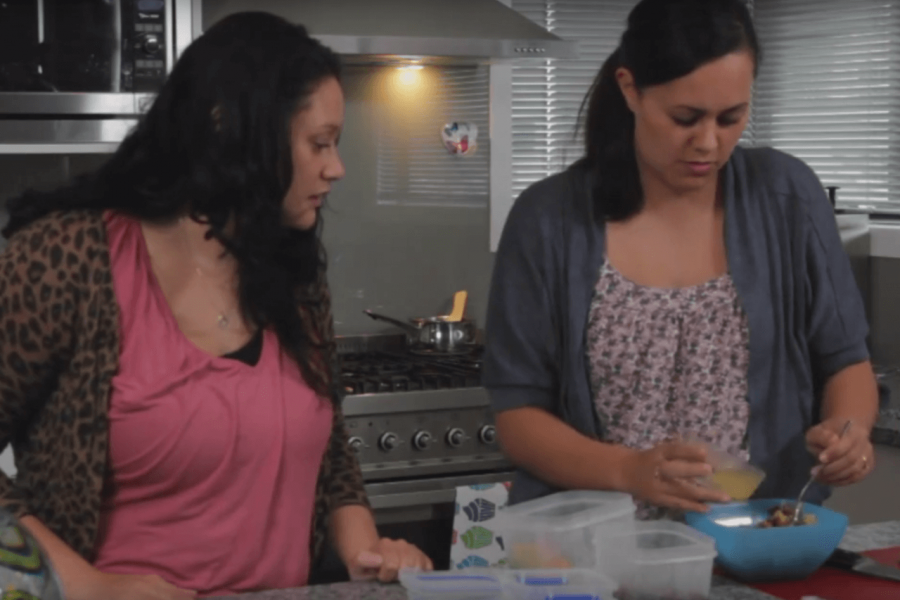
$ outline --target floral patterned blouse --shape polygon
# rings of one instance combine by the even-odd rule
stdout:
[[[606,260],[601,268],[590,309],[586,344],[592,392],[597,412],[606,434],[605,441],[643,450],[677,437],[692,435],[745,459],[749,456],[747,428],[749,415],[748,390],[749,338],[747,320],[730,275],[726,274],[697,286],[670,289],[641,286],[627,279]],[[644,519],[674,516],[661,508],[637,501],[637,516]]]

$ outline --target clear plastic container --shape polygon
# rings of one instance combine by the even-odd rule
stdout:
[[[620,591],[620,599],[625,600],[640,599],[645,597],[662,598],[669,600],[701,600],[709,597],[714,559],[717,555],[714,539],[682,523],[662,520],[636,523],[637,554],[631,578]]]
[[[566,491],[508,507],[501,513],[497,527],[507,549],[509,566],[515,569],[552,569],[583,568],[595,570],[616,582],[623,581],[631,567],[634,556],[634,519],[635,507],[631,495],[615,492],[589,491]]]
[[[579,569],[570,569],[566,570],[513,570],[508,572],[508,581],[505,585],[507,598],[517,600],[560,600],[564,599],[593,600],[614,600],[614,593],[617,587],[615,583],[594,571]]]
[[[723,450],[711,444],[702,441],[695,436],[687,436],[686,442],[702,445],[707,450],[707,462],[713,467],[713,473],[709,476],[698,479],[700,484],[713,489],[727,493],[735,501],[747,500],[754,493],[766,476],[765,472],[742,459],[729,454]]]
[[[399,573],[399,581],[407,589],[409,600],[502,600],[504,596],[504,582],[508,579],[492,569],[468,569],[464,571],[436,571],[426,572],[403,568]]]

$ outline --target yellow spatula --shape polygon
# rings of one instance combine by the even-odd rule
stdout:
[[[452,310],[450,314],[445,317],[446,321],[453,322],[458,322],[462,320],[464,316],[467,302],[467,291],[463,290],[455,293],[454,297]]]

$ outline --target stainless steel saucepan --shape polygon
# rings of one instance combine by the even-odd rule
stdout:
[[[415,349],[427,350],[442,353],[459,353],[468,351],[471,344],[476,342],[477,330],[474,320],[464,318],[457,321],[451,321],[442,316],[413,318],[406,321],[375,313],[370,310],[363,311],[373,319],[380,320],[393,324],[403,329],[406,333],[411,346]]]

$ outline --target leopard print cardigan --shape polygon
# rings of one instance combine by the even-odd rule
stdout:
[[[102,497],[108,477],[108,431],[107,412],[112,378],[117,371],[119,351],[118,306],[114,292],[103,215],[95,210],[53,214],[30,224],[12,236],[5,251],[0,256],[0,448],[12,443],[18,472],[14,481],[0,473],[0,504],[16,516],[34,515],[89,562],[93,557]],[[335,402],[332,433],[318,474],[311,544],[312,566],[321,555],[328,530],[328,515],[337,507],[354,504],[369,506],[355,453],[350,449],[339,402]],[[311,364],[337,394],[337,361],[328,289],[323,279],[299,297],[299,310],[312,340],[323,349]]]

